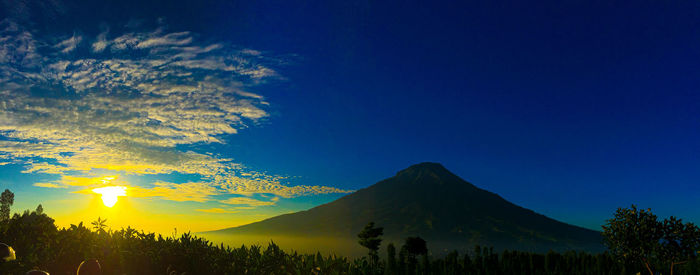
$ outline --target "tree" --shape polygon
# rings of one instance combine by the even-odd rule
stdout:
[[[393,243],[389,243],[387,247],[387,263],[385,273],[388,274],[397,274],[398,272],[397,268],[396,255],[396,249]]]
[[[651,268],[651,263],[656,255],[655,253],[657,249],[659,241],[663,235],[662,224],[657,221],[657,216],[651,213],[651,209],[638,209],[633,204],[630,209],[622,208],[617,209],[612,219],[607,220],[607,224],[603,226],[603,234],[605,242],[612,254],[626,262],[643,263],[650,275],[654,274]]]
[[[415,256],[420,255],[427,254],[427,245],[425,240],[419,237],[410,237],[406,238],[404,246],[409,254]]]
[[[57,233],[57,229],[52,218],[45,215],[38,215],[34,212],[24,211],[21,215],[16,213],[6,223],[4,232],[0,232],[0,239],[13,247],[17,252],[18,259],[26,263],[30,266],[38,266],[42,262],[53,257],[52,252],[50,249]]]
[[[405,246],[402,246],[402,247],[399,252],[397,268],[400,271],[396,274],[406,274],[407,269],[408,271],[407,256],[408,252],[406,251]]]
[[[672,216],[662,222],[658,221],[657,216],[651,213],[651,209],[639,210],[633,204],[630,209],[618,208],[613,218],[608,220],[603,227],[603,235],[607,246],[612,254],[623,261],[644,264],[648,272],[653,275],[652,263],[661,262],[670,265],[670,273],[673,274],[673,270],[676,265],[685,263],[690,259],[696,256],[696,252],[700,245],[700,229],[692,223],[683,224],[681,220]]]
[[[14,193],[9,190],[10,189],[5,189],[5,190],[0,196],[0,221],[8,221],[10,217],[10,213],[11,207],[14,202]]]
[[[43,211],[43,206],[40,204],[39,204],[36,209],[35,211],[37,215],[42,215],[44,210]]]
[[[427,248],[426,241],[419,237],[407,237],[404,244],[401,250],[407,254],[409,270],[412,275],[415,270],[415,268],[417,261],[416,259],[418,255],[427,255]]]
[[[692,223],[683,223],[681,219],[680,220],[673,216],[663,221],[663,236],[660,243],[660,256],[666,263],[670,265],[670,274],[673,275],[674,266],[685,263],[692,258],[696,256],[695,252],[700,248],[700,229]]]
[[[97,232],[105,232],[105,228],[107,227],[106,222],[108,220],[104,219],[101,219],[99,216],[98,219],[92,222],[93,229]]]
[[[373,266],[377,263],[378,259],[378,250],[380,246],[382,240],[380,237],[383,233],[383,227],[373,227],[375,226],[374,222],[369,222],[364,228],[358,235],[359,240],[359,244],[365,247],[369,250],[370,261]]]

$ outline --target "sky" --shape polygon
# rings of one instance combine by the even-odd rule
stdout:
[[[14,191],[16,213],[41,205],[60,227],[106,216],[111,227],[131,226],[160,233],[211,230],[234,226],[323,204],[382,180],[411,165],[425,161],[438,162],[457,175],[512,202],[564,222],[598,230],[617,208],[635,204],[665,217],[672,215],[700,224],[700,117],[700,5],[695,1],[443,1],[149,1],[4,1],[0,11],[0,188]],[[104,206],[94,188],[117,185],[128,188],[113,208]]]

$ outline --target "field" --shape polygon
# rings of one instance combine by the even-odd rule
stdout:
[[[14,247],[18,260],[2,263],[2,274],[22,274],[36,267],[54,274],[73,274],[82,260],[97,258],[102,266],[103,274],[634,274],[644,270],[641,264],[624,264],[617,261],[608,253],[592,254],[571,251],[562,253],[553,252],[542,254],[513,251],[494,252],[492,248],[477,247],[466,253],[452,252],[443,257],[435,257],[432,252],[423,253],[412,251],[410,247],[382,244],[385,252],[376,261],[367,256],[351,257],[329,253],[308,253],[313,247],[303,248],[304,254],[285,249],[272,242],[266,244],[234,247],[213,243],[209,240],[186,233],[179,236],[163,236],[131,229],[109,230],[104,221],[96,221],[87,226],[81,223],[67,228],[57,229],[50,217],[42,213],[28,211],[21,215],[17,214],[3,223],[0,232],[0,240]],[[674,274],[700,274],[700,261],[694,260],[676,269]],[[286,242],[291,246],[303,245],[303,243]]]

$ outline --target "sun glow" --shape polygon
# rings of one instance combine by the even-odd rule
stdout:
[[[97,188],[92,190],[95,193],[101,194],[101,197],[104,205],[108,207],[113,207],[117,201],[119,196],[126,196],[126,187],[120,186],[112,186],[108,187]]]

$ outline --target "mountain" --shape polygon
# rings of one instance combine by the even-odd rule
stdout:
[[[419,236],[426,239],[432,250],[471,249],[474,245],[491,246],[498,250],[513,249],[542,252],[553,250],[572,250],[599,251],[603,250],[601,233],[595,231],[563,223],[509,202],[498,195],[479,188],[455,175],[437,163],[420,163],[401,171],[394,176],[329,203],[304,211],[282,215],[246,225],[210,232],[215,234],[235,235],[292,236],[306,238],[325,237],[345,239],[356,239],[356,235],[370,221],[384,228],[384,239],[399,242],[409,236]]]

